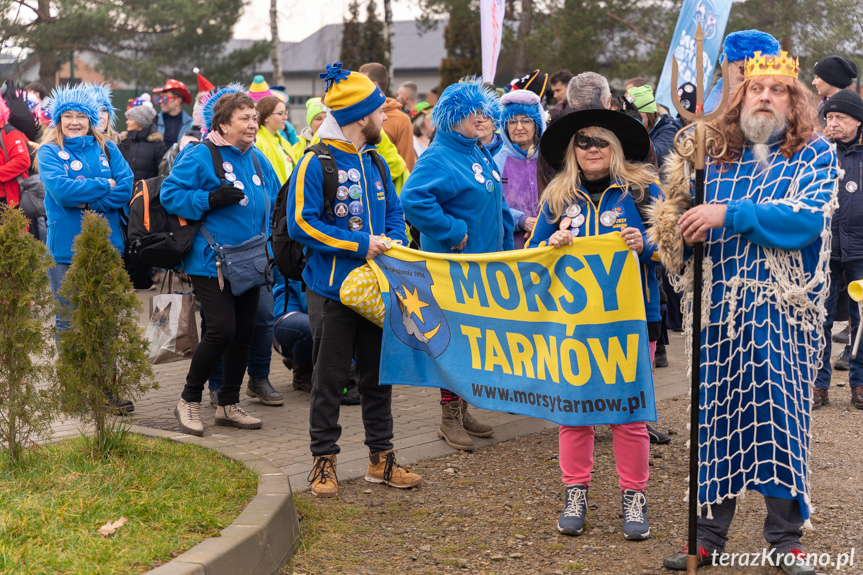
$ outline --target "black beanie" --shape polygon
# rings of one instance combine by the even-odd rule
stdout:
[[[829,84],[841,88],[847,88],[858,75],[858,66],[852,61],[837,55],[832,55],[822,59],[815,64],[814,71],[816,75]]]
[[[863,123],[863,98],[853,90],[849,89],[844,89],[831,96],[823,106],[821,111],[822,117],[826,117],[827,113],[831,112],[842,113],[852,117]]]

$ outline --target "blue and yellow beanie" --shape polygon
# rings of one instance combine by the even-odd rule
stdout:
[[[386,98],[379,88],[366,76],[362,74],[343,69],[341,62],[326,65],[326,72],[318,75],[325,81],[325,93],[323,102],[341,127],[357,121],[367,116],[385,104]]]

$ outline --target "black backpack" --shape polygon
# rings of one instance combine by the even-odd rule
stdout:
[[[160,201],[160,188],[167,176],[159,176],[138,181],[133,188],[133,196],[130,202],[128,221],[126,225],[126,243],[131,254],[144,264],[169,269],[178,266],[187,252],[191,249],[194,237],[203,220],[188,221],[176,215],[168,213]],[[227,183],[220,153],[216,145],[206,140],[204,144],[210,150],[216,175],[223,184]]]
[[[303,244],[291,238],[288,229],[288,199],[290,184],[298,170],[296,168],[278,193],[273,212],[270,242],[274,260],[281,274],[288,279],[302,282],[302,274],[308,260],[308,255]],[[305,149],[305,153],[313,152],[320,160],[323,176],[323,191],[325,207],[325,213],[330,220],[334,220],[333,209],[339,185],[338,176],[338,167],[327,144],[319,143]],[[375,151],[370,149],[369,153],[383,180],[386,181],[386,170],[382,157]]]

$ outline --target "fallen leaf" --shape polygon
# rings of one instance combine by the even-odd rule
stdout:
[[[109,521],[105,524],[99,528],[97,532],[105,537],[108,537],[116,532],[117,529],[123,525],[128,522],[128,517],[121,516],[118,520],[113,522]]]

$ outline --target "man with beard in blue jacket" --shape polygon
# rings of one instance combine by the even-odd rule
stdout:
[[[388,167],[380,174],[372,157],[381,138],[385,98],[381,90],[364,75],[341,68],[341,63],[334,63],[321,76],[325,81],[324,105],[330,110],[317,132],[337,164],[339,185],[334,204],[328,210],[324,198],[324,182],[321,162],[314,152],[307,152],[296,168],[296,177],[291,179],[287,210],[288,230],[292,238],[307,246],[308,261],[303,274],[313,341],[314,372],[310,403],[310,435],[314,466],[310,474],[311,492],[318,497],[335,497],[338,493],[336,470],[337,442],[341,434],[338,418],[343,389],[347,386],[353,358],[361,402],[366,445],[371,453],[365,480],[401,488],[415,487],[422,483],[422,478],[397,464],[393,450],[392,387],[379,385],[379,375],[382,329],[342,304],[339,293],[342,282],[350,272],[389,249],[381,235],[407,245],[404,217]]]

